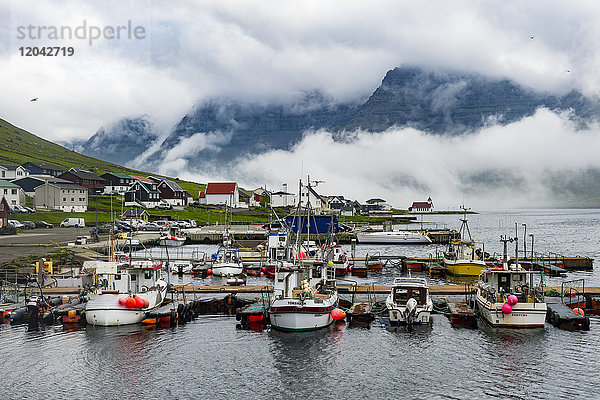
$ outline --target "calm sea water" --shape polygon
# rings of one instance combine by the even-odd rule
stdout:
[[[549,399],[597,398],[600,388],[600,319],[593,316],[589,332],[568,332],[550,326],[534,330],[495,330],[482,323],[476,330],[452,328],[445,317],[435,314],[431,328],[390,330],[383,319],[375,321],[370,329],[336,325],[318,332],[282,333],[267,329],[259,332],[236,329],[236,320],[230,317],[202,317],[182,327],[148,330],[140,326],[102,328],[90,326],[70,331],[59,325],[28,333],[23,326],[0,325],[0,342],[3,378],[0,382],[0,394],[3,399],[31,399],[98,398],[112,399],[157,398],[329,398],[350,399],[361,398],[470,399],[474,398]],[[468,217],[475,240],[484,242],[487,252],[501,252],[500,234],[514,235],[514,223],[526,224],[528,233],[534,233],[534,250],[600,258],[599,229],[600,210],[527,210],[510,212],[488,211]],[[357,255],[372,254],[425,255],[436,250],[435,246],[357,246]],[[563,279],[584,278],[589,285],[600,286],[599,272],[571,273],[565,278],[552,278],[556,283]],[[389,282],[399,272],[389,264],[383,274],[371,274],[364,282]],[[459,227],[458,215],[424,217],[424,219],[453,228]],[[214,252],[215,246],[203,246],[202,251]],[[253,282],[266,282],[261,278],[253,278]],[[212,282],[213,277],[196,282]]]

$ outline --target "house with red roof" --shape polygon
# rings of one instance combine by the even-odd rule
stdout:
[[[236,182],[211,182],[207,184],[203,197],[201,192],[199,197],[202,203],[209,205],[227,205],[236,208],[240,208],[239,193],[239,189]]]
[[[433,202],[430,196],[426,201],[417,202],[413,202],[411,207],[408,208],[408,212],[411,213],[432,213],[434,210]]]

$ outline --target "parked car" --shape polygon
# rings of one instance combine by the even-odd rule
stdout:
[[[166,202],[161,202],[155,207],[157,208],[165,210],[169,210],[173,208],[171,204]]]
[[[23,207],[30,213],[34,213],[37,211],[33,208],[24,206],[26,207]]]
[[[179,227],[184,229],[191,228],[191,224],[187,221],[185,220],[180,220],[176,222]]]
[[[30,221],[22,221],[22,223],[25,227],[25,229],[32,229],[36,228],[36,226],[34,222]]]
[[[128,221],[122,220],[118,220],[116,221],[115,222],[115,227],[119,230],[124,232],[128,232],[132,230],[132,228]]]
[[[52,228],[55,226],[52,224],[48,223],[45,221],[35,221],[35,226],[38,228]]]
[[[17,213],[27,213],[30,211],[24,207],[20,205],[17,204],[12,206],[16,214]]]
[[[20,222],[16,220],[8,220],[8,225],[13,226],[11,227],[23,229],[25,228],[25,225]]]
[[[190,228],[196,228],[197,226],[197,222],[195,220],[191,219],[181,219],[180,222],[183,221],[190,225],[188,227]]]
[[[146,222],[138,227],[140,228],[138,229],[145,231],[160,231],[166,228],[167,227],[165,227],[153,222]]]

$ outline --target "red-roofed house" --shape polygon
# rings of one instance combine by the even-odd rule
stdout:
[[[226,204],[234,208],[240,207],[239,198],[239,190],[236,182],[216,182],[212,183],[208,183],[206,187],[205,196],[206,205],[224,205]]]
[[[431,198],[430,197],[424,202],[413,202],[411,207],[408,208],[408,212],[411,213],[430,213],[434,211],[434,208],[433,203]]]

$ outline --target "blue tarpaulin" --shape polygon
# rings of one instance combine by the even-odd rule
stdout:
[[[320,215],[318,216],[311,216],[307,218],[307,216],[287,216],[285,219],[286,223],[290,228],[293,233],[297,233],[301,226],[301,233],[304,234],[308,233],[310,227],[310,233],[338,233],[338,215]]]

